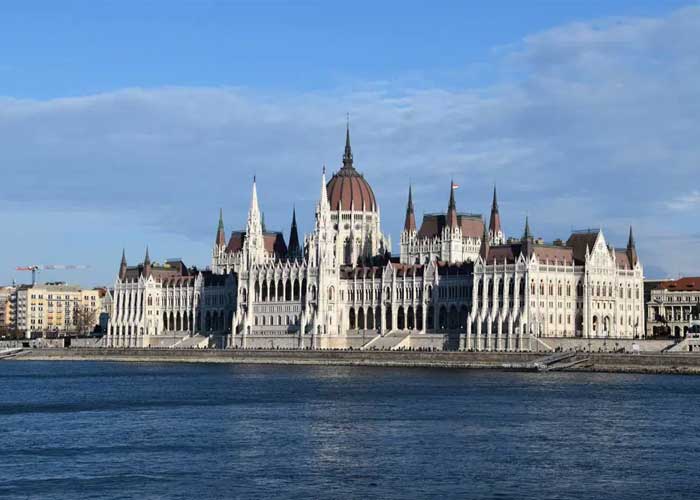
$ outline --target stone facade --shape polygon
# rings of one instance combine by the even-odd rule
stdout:
[[[662,281],[650,290],[650,296],[647,303],[646,332],[648,336],[665,336],[682,337],[686,336],[693,321],[700,320],[700,277],[686,277],[675,280]]]
[[[547,244],[533,236],[527,219],[522,236],[507,239],[503,231],[495,187],[488,227],[481,215],[456,212],[455,183],[451,182],[447,212],[427,214],[417,229],[410,187],[398,259],[390,255],[391,242],[381,231],[380,209],[369,183],[354,165],[348,129],[342,167],[328,182],[323,168],[313,230],[300,244],[294,212],[288,246],[282,233],[266,231],[262,218],[255,178],[245,228],[226,235],[221,213],[212,252],[211,273],[171,264],[168,269],[151,266],[147,258],[141,266],[128,269],[124,260],[115,286],[109,345],[144,345],[145,337],[172,334],[214,333],[224,335],[229,348],[272,348],[318,349],[331,348],[376,349],[418,348],[487,351],[528,351],[536,348],[540,338],[572,338],[632,339],[644,336],[643,270],[631,231],[625,248],[610,247],[601,229],[573,232],[567,240]]]
[[[176,343],[186,336],[191,336],[197,333],[214,334],[224,334],[229,333],[235,307],[234,301],[236,282],[235,274],[219,275],[186,267],[182,261],[168,261],[161,265],[151,262],[147,251],[143,264],[129,267],[124,253],[112,294],[112,310],[109,320],[104,345],[108,347],[147,347],[155,345],[168,345],[167,339],[172,339],[172,343]]]
[[[528,221],[522,237],[507,240],[503,233],[495,188],[488,228],[480,215],[457,213],[454,192],[457,186],[451,183],[447,213],[426,214],[420,228],[416,228],[412,193],[410,189],[399,259],[392,258],[386,251],[388,240],[381,235],[379,209],[372,193],[369,204],[362,190],[346,190],[346,196],[364,197],[363,211],[343,212],[349,201],[328,191],[339,182],[335,176],[328,184],[323,173],[313,232],[305,238],[304,250],[285,256],[274,253],[261,230],[257,190],[254,184],[245,234],[251,234],[237,250],[224,257],[227,262],[236,262],[239,281],[236,311],[229,346],[246,348],[275,345],[300,348],[355,347],[378,345],[377,336],[396,339],[380,345],[390,347],[401,345],[405,336],[441,335],[443,348],[494,351],[529,351],[538,337],[629,339],[643,337],[644,302],[642,295],[643,271],[631,232],[626,248],[618,249],[609,246],[601,230],[574,232],[568,240],[547,244],[532,236]],[[339,224],[347,214],[350,221],[370,221],[360,239],[348,250],[348,231],[359,229]],[[212,268],[221,270],[221,249],[225,238],[217,234]],[[343,169],[353,168],[348,134]],[[367,234],[370,241],[384,242],[377,246],[365,245]],[[290,241],[298,236],[293,223]]]

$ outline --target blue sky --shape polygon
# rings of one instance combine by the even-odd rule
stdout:
[[[529,214],[535,232],[549,240],[567,236],[571,228],[601,226],[614,245],[624,244],[628,224],[634,224],[640,253],[649,276],[697,274],[700,246],[698,168],[700,125],[700,9],[687,2],[410,2],[20,2],[4,5],[0,23],[0,214],[4,230],[0,252],[0,283],[28,278],[13,267],[36,263],[75,263],[92,265],[90,272],[46,273],[41,277],[90,284],[112,283],[123,246],[131,263],[141,258],[147,243],[154,258],[183,257],[188,263],[207,266],[219,207],[223,207],[227,232],[244,224],[252,174],[258,174],[260,198],[268,226],[287,232],[292,204],[297,206],[302,230],[310,230],[321,165],[339,168],[346,111],[350,113],[356,163],[373,186],[382,210],[383,229],[398,241],[409,179],[413,180],[417,214],[445,209],[451,176],[461,183],[457,201],[459,210],[486,213],[492,184],[497,182],[506,233],[520,234],[525,213]]]

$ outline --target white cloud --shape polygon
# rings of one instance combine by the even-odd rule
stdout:
[[[489,88],[455,90],[396,88],[389,83],[368,82],[367,87],[303,94],[267,94],[239,88],[176,88],[130,89],[96,95],[39,101],[0,98],[0,148],[4,182],[0,183],[0,200],[20,204],[38,204],[50,210],[74,207],[110,213],[134,211],[142,214],[143,225],[206,242],[213,235],[218,207],[223,205],[228,229],[244,224],[251,175],[258,174],[260,196],[269,226],[286,230],[293,201],[308,230],[322,163],[337,169],[342,153],[345,111],[350,111],[356,164],[373,186],[382,209],[383,226],[397,242],[409,178],[414,182],[417,212],[445,209],[450,176],[461,184],[457,203],[461,210],[483,212],[489,207],[490,187],[497,181],[506,230],[519,235],[524,213],[529,212],[533,226],[548,238],[565,237],[570,227],[607,226],[606,236],[623,245],[627,224],[634,223],[642,259],[648,255],[650,265],[665,269],[676,265],[652,250],[654,234],[682,235],[695,225],[694,212],[680,208],[698,204],[698,191],[678,197],[697,176],[700,153],[700,54],[696,33],[700,32],[700,8],[687,8],[662,18],[609,20],[571,24],[530,36],[503,51],[493,63],[508,77]],[[119,245],[106,237],[104,245]]]
[[[680,195],[670,201],[666,203],[667,207],[671,210],[678,211],[685,211],[692,210],[700,208],[700,190],[694,190],[689,193]]]

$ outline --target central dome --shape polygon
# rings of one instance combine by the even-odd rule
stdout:
[[[331,210],[338,210],[349,211],[354,207],[354,211],[366,211],[377,212],[377,205],[373,191],[368,182],[364,179],[363,175],[356,170],[353,165],[353,159],[350,145],[349,128],[346,131],[346,139],[345,152],[343,158],[343,166],[330,180],[327,185],[328,200],[330,205]]]

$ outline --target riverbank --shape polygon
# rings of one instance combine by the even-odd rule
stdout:
[[[397,351],[299,351],[269,350],[159,349],[56,348],[52,349],[27,349],[3,362],[40,360],[45,361],[109,361],[147,363],[154,362],[313,365],[401,367],[462,369],[490,369],[528,371],[541,370],[583,372],[700,374],[700,355],[668,353],[640,354],[570,354],[564,359],[559,359],[555,356],[544,356],[540,353],[448,352]]]

